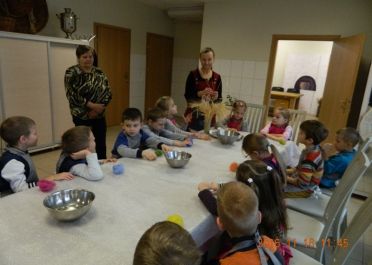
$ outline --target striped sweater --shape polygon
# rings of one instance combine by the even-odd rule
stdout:
[[[298,183],[300,187],[312,189],[319,185],[324,169],[324,162],[321,149],[319,145],[313,145],[315,146],[308,147],[302,151],[297,169],[298,177]]]

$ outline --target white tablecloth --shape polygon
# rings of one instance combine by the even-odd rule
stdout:
[[[193,156],[184,169],[174,169],[169,167],[163,156],[154,161],[123,158],[118,161],[124,164],[125,170],[124,175],[112,175],[112,164],[102,165],[106,176],[101,182],[90,182],[80,178],[69,181],[57,182],[56,190],[68,188],[83,188],[94,192],[96,196],[91,209],[86,215],[77,221],[63,223],[53,219],[43,205],[43,200],[47,194],[40,192],[37,188],[12,195],[0,199],[0,264],[29,265],[58,264],[106,264],[110,265],[121,264],[132,264],[132,259],[135,247],[142,233],[156,222],[164,220],[170,215],[177,213],[183,217],[186,229],[190,232],[199,245],[215,234],[217,230],[213,219],[198,199],[196,186],[201,181],[207,181],[226,182],[234,179],[234,173],[229,172],[228,168],[231,162],[241,162],[245,159],[241,151],[241,142],[237,142],[232,146],[221,145],[217,140],[207,141],[195,140],[193,147],[185,149]],[[280,152],[286,152],[284,146],[279,147]]]

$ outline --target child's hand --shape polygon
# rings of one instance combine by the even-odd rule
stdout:
[[[77,160],[81,159],[85,159],[87,155],[88,157],[88,155],[92,153],[87,149],[82,149],[84,150],[81,150],[77,152],[73,153],[70,155],[72,159]]]
[[[174,140],[174,146],[181,147],[185,147],[186,145],[187,144],[183,141]]]
[[[287,183],[294,185],[297,185],[298,181],[298,179],[293,177],[287,176]]]
[[[74,178],[74,174],[73,176],[70,172],[63,172],[61,173],[60,173],[50,176],[51,180],[72,180]],[[48,177],[47,179],[49,179]]]
[[[152,160],[156,160],[157,157],[155,151],[151,149],[147,149],[143,151],[142,152],[142,156],[144,159],[152,161]]]
[[[209,190],[210,188],[210,183],[208,182],[201,182],[200,184],[199,182],[197,189],[198,187],[198,191]]]
[[[195,137],[198,139],[205,140],[210,140],[210,139],[209,135],[208,135],[204,133],[196,133]]]
[[[288,168],[287,167],[286,172],[288,175],[293,175],[295,173],[296,169],[294,168]]]
[[[326,160],[331,156],[336,154],[337,152],[333,144],[329,143],[324,143],[326,144],[322,145],[323,152],[324,156],[325,161]]]
[[[161,148],[163,152],[168,152],[173,150],[170,146],[163,144],[162,143]]]
[[[103,159],[99,161],[101,165],[102,164],[109,163],[113,163],[117,162],[117,159],[115,158],[110,158],[106,159]]]

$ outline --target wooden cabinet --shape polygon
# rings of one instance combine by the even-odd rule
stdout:
[[[24,34],[4,32],[0,32],[0,108],[1,121],[8,117],[16,115],[28,116],[36,121],[39,139],[38,146],[32,150],[38,150],[55,146],[60,143],[60,138],[62,133],[73,125],[69,109],[68,102],[65,95],[64,82],[64,75],[66,68],[76,63],[76,58],[75,53],[76,45],[86,43],[79,41],[75,41],[57,38],[46,37]]]
[[[275,91],[271,91],[271,98],[273,105],[272,107],[276,108],[279,107],[291,109],[298,109],[298,104],[299,100],[302,95],[302,94],[295,93],[281,92]]]

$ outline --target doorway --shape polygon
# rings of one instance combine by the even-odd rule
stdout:
[[[319,109],[319,120],[324,123],[329,130],[329,136],[328,140],[332,141],[337,130],[343,127],[346,127],[351,106],[351,100],[353,96],[355,85],[365,38],[364,34],[350,37],[341,37],[337,35],[322,35],[318,36],[310,35],[273,35],[265,92],[264,100],[264,104],[268,105],[270,98],[274,80],[275,64],[277,56],[278,46],[279,41],[329,41],[333,42],[328,68],[327,75],[325,79],[324,92],[321,105]]]
[[[107,75],[112,92],[112,100],[108,106],[106,112],[106,116],[107,126],[119,125],[121,122],[121,115],[123,110],[129,106],[129,87],[130,65],[130,53],[131,31],[128,29],[104,24],[94,23],[94,32],[96,36],[95,43],[95,47],[98,59],[98,65],[103,71]]]
[[[151,33],[147,33],[146,58],[146,77],[145,100],[145,114],[148,109],[153,107],[157,99],[163,96],[170,96],[171,94],[172,60],[173,62],[173,38],[166,36]]]

